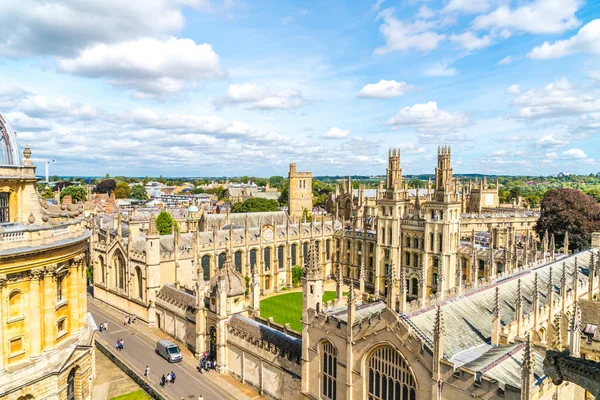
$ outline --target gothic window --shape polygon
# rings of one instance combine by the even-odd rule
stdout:
[[[438,283],[438,275],[439,274],[435,273],[433,275],[433,284],[437,285]]]
[[[204,256],[203,256],[201,261],[203,273],[203,280],[206,281],[210,280],[210,257],[206,255]]]
[[[370,243],[370,252],[373,253],[374,251],[374,243]]]
[[[435,268],[439,268],[439,259],[436,257],[434,257],[433,260],[433,267]]]
[[[59,276],[56,278],[57,302],[61,302],[63,299],[63,290],[65,277],[64,276]]]
[[[502,263],[497,263],[497,273],[502,273],[503,269],[503,267]]]
[[[271,249],[272,248],[268,247],[263,250],[264,267],[265,271],[270,271],[271,267]]]
[[[331,240],[329,239],[327,240],[326,241],[326,257],[328,261],[331,257]]]
[[[305,261],[305,263],[308,258],[309,243],[308,242],[304,242],[306,243],[303,243],[303,256]]]
[[[442,252],[443,251],[442,244],[442,234],[439,234],[439,238],[438,236],[439,241],[438,244],[439,248],[439,252]]]
[[[389,243],[391,246],[393,241],[392,228],[389,228],[388,231],[388,237]]]
[[[419,248],[419,240],[420,239],[416,238],[414,239],[413,240],[413,247],[415,248]]]
[[[277,259],[278,257],[278,269],[283,269],[284,267],[284,246],[282,245],[281,244],[278,248]]]
[[[13,290],[9,295],[9,299],[8,306],[9,304],[8,315],[9,319],[18,317],[23,315],[23,296],[21,291],[17,290]]]
[[[137,286],[137,296],[139,299],[143,299],[143,292],[144,294],[143,285],[143,281],[142,272],[140,268],[141,267],[136,267],[135,270],[135,275]]]
[[[406,252],[405,255],[405,264],[408,266],[410,266],[411,256],[409,252]]]
[[[68,376],[67,383],[67,400],[75,400],[75,368],[73,368],[70,372]]]
[[[390,253],[389,249],[385,249],[385,259],[388,260],[390,259]]]
[[[322,361],[322,398],[332,400],[336,399],[336,385],[337,363],[337,351],[331,342],[325,341],[322,345],[322,352],[323,356]]]
[[[242,253],[241,251],[237,251],[234,256],[234,260],[235,268],[236,271],[241,273],[242,269]]]
[[[411,243],[411,241],[410,237],[406,237],[406,247],[410,247]]]
[[[431,232],[429,237],[430,245],[430,251],[433,251],[434,249],[434,234],[432,233]]]
[[[125,289],[125,262],[123,257],[120,251],[116,251],[113,257],[113,265],[115,268],[115,286],[120,289]]]
[[[102,283],[105,283],[105,265],[104,260],[102,256],[99,256],[98,261],[100,266],[101,280]]]
[[[417,278],[413,278],[412,281],[412,295],[416,296],[418,295],[419,287],[419,283]]]
[[[9,199],[10,193],[6,192],[1,192],[0,195],[0,223],[9,222],[10,215],[9,212]]]
[[[226,255],[225,253],[220,253],[218,257],[218,267],[219,269],[223,268],[223,267],[225,263]]]
[[[386,277],[389,273],[389,264],[385,264],[385,268],[384,269]]]
[[[479,260],[479,271],[484,271],[485,267],[485,261],[483,260]]]
[[[291,249],[291,261],[293,266],[296,266],[297,264],[297,246],[296,244],[292,244]]]
[[[359,251],[359,253],[362,249],[362,242],[359,241],[357,244],[357,251]]]
[[[347,249],[348,251],[351,247],[351,241],[349,240],[347,240]]]
[[[386,228],[382,227],[382,243],[385,243],[385,229]]]
[[[371,268],[371,270],[374,266],[374,260],[373,256],[370,256],[369,259],[369,268]]]
[[[413,259],[413,267],[417,268],[419,263],[418,262],[419,256],[418,254],[414,254]]]
[[[367,378],[368,380],[368,400],[416,400],[416,384],[414,376],[410,370],[408,364],[399,352],[390,346],[383,346],[376,350],[370,357],[368,363],[369,370]]]

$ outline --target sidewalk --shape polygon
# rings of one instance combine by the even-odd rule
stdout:
[[[92,395],[92,400],[106,400],[141,389],[142,388],[138,385],[114,364],[101,352],[95,349],[96,371],[96,378],[93,383],[94,385]]]
[[[237,399],[264,399],[252,388],[243,384],[234,378],[228,375],[220,375],[215,373],[211,375],[210,383],[216,387],[224,390]],[[168,339],[177,342],[175,339],[157,328],[151,328],[139,320],[135,323],[128,326],[144,336],[154,341],[164,339]],[[118,320],[124,320],[125,314],[97,300],[88,295],[88,301],[92,303],[97,307],[102,309],[104,312],[113,316]],[[194,354],[181,343],[179,343],[182,352],[184,356],[182,363],[187,365],[191,369],[195,371],[199,361],[194,356]]]

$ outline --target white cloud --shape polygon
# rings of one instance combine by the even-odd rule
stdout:
[[[411,86],[406,83],[402,81],[398,82],[394,80],[386,80],[382,79],[379,82],[365,85],[359,92],[358,97],[367,98],[390,98],[404,95],[407,91],[411,89]]]
[[[387,121],[387,124],[397,129],[404,128],[413,128],[419,133],[429,135],[444,134],[453,132],[470,124],[470,120],[466,115],[457,112],[455,113],[438,109],[437,103],[433,101],[423,104],[416,104],[411,107],[404,107],[394,116]]]
[[[374,11],[380,11],[378,10],[382,7],[381,6],[385,0],[377,0],[376,3],[373,4],[372,9]]]
[[[62,60],[59,64],[59,71],[75,75],[96,78],[107,78],[110,84],[116,86],[134,90],[142,97],[170,95],[181,92],[188,85],[194,85],[198,80],[222,78],[225,74],[220,65],[219,57],[210,44],[196,44],[192,39],[183,39],[171,38],[163,40],[145,38],[137,40],[123,42],[113,45],[99,44],[86,49],[75,58]]]
[[[412,143],[403,143],[398,146],[401,150],[403,154],[420,154],[425,152],[427,150],[423,147],[420,147]]]
[[[230,84],[224,97],[216,100],[214,104],[218,107],[228,104],[248,104],[250,109],[260,109],[264,110],[283,109],[293,109],[301,107],[309,103],[302,97],[302,93],[298,90],[290,89],[271,89],[263,85],[247,83],[245,84]]]
[[[454,34],[449,37],[450,40],[460,45],[464,49],[470,51],[482,49],[487,47],[491,45],[492,43],[491,37],[487,35],[480,37],[476,36],[471,32],[465,32],[457,36]]]
[[[570,148],[572,149],[567,150],[562,153],[562,157],[568,159],[585,159],[588,157],[587,156],[583,150],[575,148]]]
[[[19,109],[30,116],[37,117],[52,117],[56,118],[69,117],[75,117],[79,119],[91,119],[95,118],[99,115],[99,111],[92,107],[60,98],[50,98],[43,96],[35,95],[37,96],[31,96],[23,100],[19,105]]]
[[[491,7],[488,0],[450,0],[446,6],[441,11],[446,13],[451,12],[474,13],[479,13],[487,10]]]
[[[518,95],[522,92],[521,91],[519,84],[512,84],[506,89],[506,93],[509,94]]]
[[[569,141],[562,139],[554,137],[554,135],[550,134],[551,135],[546,135],[542,137],[536,141],[536,147],[541,148],[551,148],[563,146],[569,144]]]
[[[338,127],[333,127],[321,136],[326,139],[344,139],[348,137],[350,133],[350,131],[349,130],[345,130]]]
[[[101,43],[112,43],[144,37],[178,33],[185,26],[185,19],[181,9],[185,6],[207,9],[208,1],[133,0],[122,1],[66,0],[60,1],[28,0],[3,0],[0,4],[0,55],[18,58],[22,57],[46,55],[74,56],[82,49],[91,45]]]
[[[511,9],[507,4],[503,4],[487,15],[481,15],[474,19],[473,26],[477,29],[489,29],[502,35],[507,36],[512,32],[517,32],[521,31],[536,34],[559,34],[569,29],[577,27],[580,23],[575,14],[582,3],[580,0],[537,0],[528,2]]]
[[[379,29],[386,42],[385,46],[374,49],[374,55],[383,55],[391,52],[400,51],[406,51],[413,48],[426,53],[431,51],[437,48],[440,41],[444,39],[446,35],[441,35],[432,30],[435,26],[434,22],[419,20],[412,22],[406,22],[396,19],[393,13],[393,9],[386,9],[380,13],[378,18],[382,18],[384,22]]]
[[[426,5],[421,5],[416,16],[416,18],[421,19],[429,19],[434,17],[436,13],[432,10]]]
[[[579,30],[577,34],[566,40],[560,40],[553,43],[545,42],[540,46],[536,47],[526,55],[532,59],[554,59],[563,57],[574,53],[585,52],[591,53],[596,55],[600,55],[600,19],[595,19],[584,26]]]
[[[515,61],[514,57],[509,55],[504,58],[497,63],[499,65],[508,65],[514,62]]]
[[[454,76],[457,74],[457,70],[454,68],[448,68],[448,64],[440,63],[429,67],[424,70],[424,75],[434,77],[445,77]]]

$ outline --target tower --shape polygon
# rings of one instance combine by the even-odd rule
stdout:
[[[288,185],[289,185],[288,192],[288,204],[289,214],[292,219],[301,219],[305,209],[308,213],[312,212],[312,172],[297,172],[295,163],[290,163],[288,178],[289,178]]]
[[[400,149],[390,149],[389,152],[388,166],[386,170],[386,190],[391,193],[396,192],[401,190],[402,182],[402,170],[400,166]]]
[[[147,292],[148,296],[148,303],[152,305],[148,314],[148,322],[151,327],[156,327],[156,318],[154,306],[156,299],[156,294],[160,288],[160,235],[156,226],[156,220],[152,215],[150,218],[148,231],[146,237],[145,249],[146,253]]]
[[[435,170],[435,199],[438,201],[444,201],[444,196],[453,192],[453,178],[451,164],[451,150],[450,146],[443,146],[438,148],[438,165]]]

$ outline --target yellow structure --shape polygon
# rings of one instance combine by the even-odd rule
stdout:
[[[42,399],[91,399],[91,378],[94,374],[94,361],[92,345],[93,334],[92,323],[87,313],[86,284],[86,269],[90,236],[82,217],[61,221],[72,215],[84,214],[72,206],[57,216],[41,206],[35,188],[36,177],[30,149],[26,146],[22,163],[18,150],[15,133],[0,115],[0,232],[0,398],[9,400]]]
[[[295,163],[290,163],[289,174],[289,198],[288,203],[290,219],[294,220],[302,217],[305,209],[310,214],[312,211],[312,172],[297,172]]]

